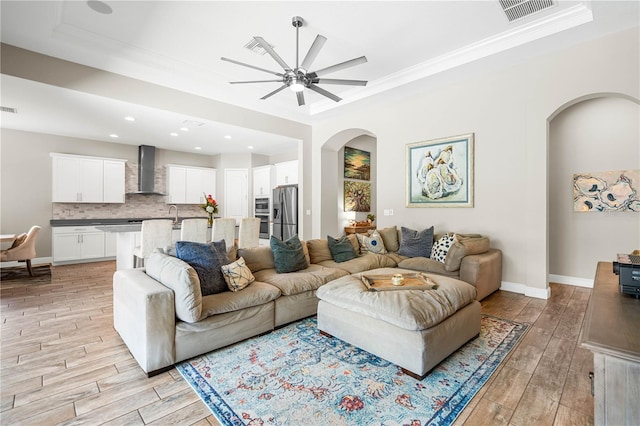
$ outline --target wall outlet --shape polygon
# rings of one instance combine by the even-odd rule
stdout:
[[[311,210],[309,209],[306,210],[306,215],[310,216],[311,214]]]
[[[389,209],[389,215],[392,216],[394,215],[394,211],[393,209]]]

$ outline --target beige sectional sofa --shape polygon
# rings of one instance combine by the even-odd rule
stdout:
[[[448,276],[470,283],[476,290],[476,300],[480,300],[499,288],[501,283],[502,255],[499,250],[490,248],[489,238],[478,235],[458,235],[458,240],[450,250],[444,263],[425,258],[407,258],[392,250],[385,254],[367,253],[342,263],[333,261],[326,239],[315,239],[301,242],[309,267],[300,271],[280,274],[276,272],[272,250],[268,247],[237,250],[237,257],[243,257],[256,280],[240,292],[229,291],[202,297],[197,274],[194,269],[181,260],[158,250],[147,258],[145,269],[120,270],[114,274],[113,285],[114,326],[143,370],[150,376],[169,369],[176,363],[254,336],[268,332],[279,326],[316,314],[318,305],[316,290],[325,284],[345,276],[379,268],[401,268]],[[354,248],[360,249],[356,236],[349,236]]]

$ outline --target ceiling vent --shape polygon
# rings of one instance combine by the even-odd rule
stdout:
[[[248,42],[243,47],[255,53],[260,55],[264,55],[267,53],[265,49],[253,38]],[[268,43],[271,48],[275,47],[269,43]]]
[[[555,4],[553,0],[498,0],[509,21],[512,22],[542,11],[551,7]]]
[[[0,106],[0,111],[2,112],[6,112],[10,113],[17,114],[17,109],[15,108]]]

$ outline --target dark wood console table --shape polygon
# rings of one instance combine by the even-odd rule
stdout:
[[[586,312],[581,346],[594,353],[594,374],[593,378],[594,396],[594,425],[640,425],[640,299],[620,293],[618,276],[613,273],[611,262],[598,262],[594,285]]]

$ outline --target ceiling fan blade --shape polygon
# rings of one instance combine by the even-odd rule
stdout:
[[[312,83],[321,84],[327,84],[346,85],[365,86],[369,81],[360,80],[338,79],[315,78]]]
[[[361,56],[361,57],[353,59],[340,63],[315,71],[312,73],[315,76],[323,75],[331,73],[351,67],[357,65],[368,62],[365,56]]]
[[[284,76],[282,75],[284,74],[273,71],[262,68],[248,64],[231,59],[223,57],[221,57],[221,60],[233,63],[239,65],[258,70],[272,74],[280,77]]]
[[[288,87],[287,84],[284,84],[284,85],[262,97],[261,99],[264,100],[279,92],[285,88]]]
[[[268,42],[267,42],[261,37],[255,35],[254,39],[266,52],[276,60],[284,70],[290,70],[291,68],[284,61],[275,51]]]
[[[261,83],[274,82],[278,82],[282,83],[282,79],[277,79],[279,80],[264,80],[246,81],[233,81],[228,83],[232,84],[236,84],[255,83]]]
[[[300,67],[305,70],[309,70],[309,69],[313,62],[316,58],[327,39],[321,35],[317,35],[314,41],[306,55]]]
[[[305,103],[303,91],[299,91],[301,92],[296,92],[298,103],[299,106],[301,106],[305,105]]]
[[[311,84],[307,86],[309,89],[314,91],[337,102],[338,102],[343,99],[313,84]]]

